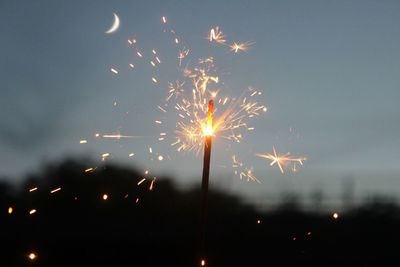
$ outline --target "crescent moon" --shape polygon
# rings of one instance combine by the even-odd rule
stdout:
[[[110,34],[114,32],[118,29],[120,24],[120,20],[116,13],[113,13],[114,17],[114,21],[111,27],[104,33],[109,34]]]

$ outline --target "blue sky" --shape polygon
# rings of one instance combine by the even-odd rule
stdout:
[[[248,184],[231,177],[228,170],[217,167],[224,164],[226,155],[221,148],[213,152],[213,167],[214,183],[227,189],[261,197],[269,192],[284,191],[308,192],[320,188],[332,195],[341,193],[344,178],[353,176],[356,181],[356,192],[362,194],[378,193],[394,195],[400,193],[399,173],[400,121],[400,74],[400,3],[396,1],[120,1],[3,1],[0,5],[0,106],[0,175],[14,179],[29,171],[36,170],[42,163],[72,155],[78,157],[82,155],[98,159],[102,152],[111,152],[114,161],[142,168],[151,168],[158,174],[170,174],[183,184],[197,181],[201,173],[201,156],[175,154],[167,145],[154,148],[171,154],[171,160],[160,162],[149,161],[146,149],[154,143],[150,137],[156,134],[153,122],[157,114],[156,107],[165,96],[166,82],[177,78],[171,46],[162,31],[161,16],[167,16],[169,24],[186,40],[193,62],[199,57],[214,56],[220,69],[229,74],[222,77],[234,95],[248,86],[263,90],[262,100],[270,110],[253,123],[257,130],[247,136],[239,148],[246,161],[253,165],[262,185]],[[144,50],[155,46],[165,60],[165,65],[157,74],[161,82],[155,87],[149,78],[152,74],[150,68],[140,67],[131,71],[127,64],[134,56],[127,46],[127,38],[137,38]],[[256,152],[271,152],[273,145],[283,152],[291,151],[295,155],[305,155],[309,158],[296,174],[281,174],[261,159],[254,157]],[[209,30],[216,25],[220,26],[230,41],[255,41],[249,52],[236,55],[209,43],[205,38]],[[84,146],[78,144],[80,139],[90,139],[96,131],[111,132],[118,129],[128,134],[148,136],[146,138],[112,141],[94,141]],[[122,19],[120,29],[111,36],[103,33],[111,24],[113,11]],[[110,67],[118,68],[119,75],[110,74]],[[126,157],[131,150],[137,155],[133,158]]]

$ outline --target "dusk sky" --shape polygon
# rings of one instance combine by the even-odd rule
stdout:
[[[328,195],[341,195],[345,179],[354,179],[356,194],[362,196],[374,193],[393,195],[400,194],[400,37],[400,1],[90,1],[37,1],[1,1],[0,6],[0,105],[0,175],[18,181],[25,173],[37,171],[42,164],[67,157],[87,157],[99,161],[102,153],[110,153],[112,162],[150,170],[158,176],[168,174],[181,184],[200,182],[203,157],[190,153],[178,153],[168,144],[157,142],[159,131],[154,122],[160,114],[157,108],[167,95],[168,83],[179,79],[177,47],[163,29],[174,29],[190,51],[187,63],[193,66],[199,58],[214,57],[224,89],[231,96],[238,95],[249,86],[263,92],[259,99],[269,110],[252,121],[255,131],[245,133],[241,145],[232,144],[247,164],[252,165],[261,183],[247,183],[232,175],[229,166],[232,155],[225,150],[230,145],[216,137],[211,164],[211,181],[214,185],[260,199],[268,192],[294,191],[308,193],[320,188]],[[271,153],[273,146],[281,153],[291,152],[294,156],[306,156],[308,160],[294,173],[289,170],[282,175],[276,166],[269,166],[269,161],[256,157],[255,153]],[[207,41],[210,29],[219,25],[229,42],[253,42],[248,51],[235,54],[229,48]],[[117,133],[141,137],[118,140],[95,140],[94,133]],[[156,71],[148,64],[152,49],[156,49],[162,62]],[[145,58],[139,59],[126,40],[135,38]],[[113,24],[113,13],[118,14],[121,22],[119,29],[111,34],[104,33]],[[152,160],[147,147],[165,156],[164,161]],[[163,128],[172,135],[175,130],[175,123],[169,123]],[[81,139],[87,139],[89,144],[78,144]],[[167,24],[163,26],[162,16],[167,17]],[[118,74],[111,73],[110,68],[118,69]],[[157,85],[150,77],[157,77]]]

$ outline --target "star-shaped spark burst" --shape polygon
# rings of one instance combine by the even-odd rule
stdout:
[[[304,157],[290,157],[290,152],[285,153],[287,154],[279,155],[276,151],[274,146],[273,149],[273,154],[267,153],[269,154],[256,154],[257,157],[265,158],[271,160],[270,166],[277,164],[282,174],[283,172],[284,174],[284,170],[283,166],[288,163],[292,162],[293,163],[298,163],[302,165],[303,165],[303,161],[304,161],[308,158]]]
[[[233,53],[238,53],[242,51],[244,52],[248,51],[250,45],[254,44],[250,42],[238,43],[234,42],[231,46],[230,44],[230,51],[235,52]]]

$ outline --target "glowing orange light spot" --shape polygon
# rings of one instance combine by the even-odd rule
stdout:
[[[107,200],[108,199],[108,195],[107,194],[103,194],[102,198],[103,200]]]
[[[213,130],[211,126],[209,125],[207,125],[203,130],[203,134],[206,136],[212,136],[213,134]]]
[[[13,208],[11,207],[8,208],[8,213],[11,214],[13,213]]]
[[[61,187],[57,188],[53,190],[50,191],[51,195],[52,194],[61,190]]]
[[[257,224],[261,224],[261,220],[257,220]]]
[[[200,263],[202,265],[200,266],[205,266],[206,264],[206,262],[203,258]]]
[[[203,128],[203,135],[206,136],[212,136],[214,132],[213,125],[212,127],[213,121],[213,111],[214,105],[213,100],[210,100],[209,102],[207,116],[207,123]]]
[[[332,216],[334,219],[338,219],[339,218],[339,214],[335,212],[335,214],[334,212]]]
[[[36,259],[37,257],[38,256],[34,253],[32,252],[28,254],[28,258],[32,261]]]
[[[37,212],[37,210],[35,209],[31,209],[33,210],[30,210],[29,214],[31,215]]]

